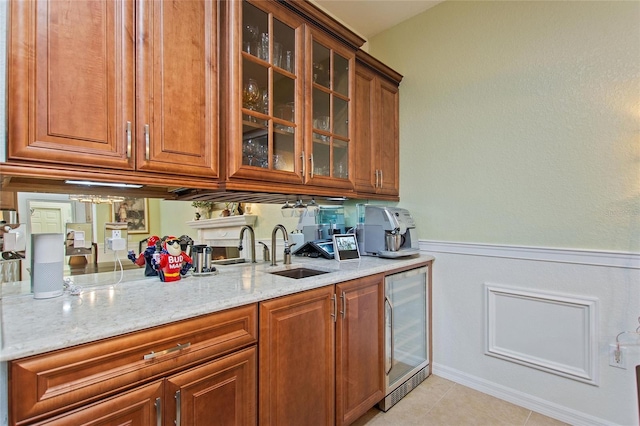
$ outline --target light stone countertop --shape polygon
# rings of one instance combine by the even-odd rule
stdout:
[[[127,333],[298,292],[424,263],[435,259],[427,254],[416,257],[389,259],[365,257],[356,262],[341,262],[323,259],[293,258],[292,265],[271,267],[268,263],[225,265],[217,266],[219,274],[199,277],[189,276],[177,282],[163,283],[156,277],[143,277],[144,269],[124,271],[125,280],[119,283],[120,271],[74,277],[74,284],[83,286],[82,295],[74,296],[67,293],[60,297],[35,300],[29,292],[30,282],[24,281],[2,289],[0,304],[0,361],[7,361]],[[270,274],[269,272],[301,266],[333,272],[302,279],[293,279]]]

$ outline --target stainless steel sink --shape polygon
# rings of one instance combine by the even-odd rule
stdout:
[[[272,272],[269,272],[272,274],[290,278],[299,279],[319,275],[328,273],[328,271],[317,270],[303,267],[300,268],[290,269]]]

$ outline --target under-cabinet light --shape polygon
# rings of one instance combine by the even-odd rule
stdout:
[[[68,184],[84,185],[89,186],[102,186],[107,187],[128,188],[142,188],[144,185],[136,184],[117,183],[99,182],[90,181],[74,180],[66,180],[65,183]]]

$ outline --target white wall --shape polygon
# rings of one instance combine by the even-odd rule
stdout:
[[[369,40],[369,52],[404,75],[400,95],[401,205],[410,208],[417,222],[423,250],[435,254],[433,302],[434,373],[575,424],[639,424],[634,369],[622,370],[608,366],[609,345],[619,332],[638,328],[640,304],[640,2],[589,2],[533,1],[499,2],[447,1]],[[579,359],[584,338],[595,342],[594,385],[562,376],[557,372],[486,355],[487,335],[495,326],[511,345],[525,315],[541,328],[528,334],[533,346],[523,345],[525,358],[541,351],[551,358],[540,362],[544,367],[558,355],[552,348],[564,345]],[[486,324],[485,283],[509,286],[543,294],[596,301],[596,328],[588,330],[563,321],[563,312],[543,318],[543,304],[532,303],[528,311],[500,317],[496,326]],[[640,363],[639,342],[633,339],[629,361]]]

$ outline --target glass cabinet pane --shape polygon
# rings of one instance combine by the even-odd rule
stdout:
[[[333,150],[334,154],[333,161],[333,176],[337,178],[346,179],[348,178],[348,167],[349,163],[348,148],[348,142],[342,140],[334,139],[334,145]]]
[[[314,132],[313,135],[313,174],[317,176],[330,176],[330,144],[326,136],[324,136]]]
[[[331,51],[322,45],[314,41],[313,46],[313,61],[312,65],[313,69],[312,74],[313,83],[329,88],[330,86],[330,57]]]
[[[265,109],[268,109],[268,96],[269,92],[268,75],[268,69],[256,63],[249,61],[245,58],[243,61],[243,81],[242,104],[243,108],[253,111],[264,113]]]
[[[348,126],[349,110],[349,106],[347,101],[336,97],[334,97],[333,120],[333,132],[337,135],[348,137]]]
[[[317,121],[320,117],[329,117],[331,114],[330,94],[317,88],[313,88],[313,124],[314,128],[321,128],[316,125]],[[327,125],[327,128],[321,129],[328,131],[330,130]]]
[[[254,117],[247,115],[243,115],[243,131],[242,154],[242,164],[245,165],[266,168],[268,167],[268,122],[265,121],[257,122]]]
[[[243,51],[248,53],[256,57],[262,57],[261,35],[264,33],[268,33],[268,14],[254,6],[246,2],[243,2],[243,25],[242,29],[243,33],[242,45]]]
[[[333,79],[334,81],[333,90],[338,93],[346,97],[349,93],[349,60],[337,54],[334,54],[334,66]]]
[[[281,68],[290,73],[295,73],[295,29],[288,26],[277,19],[274,19],[273,24],[273,33],[274,37],[273,50],[273,55],[272,64],[277,67]]]

